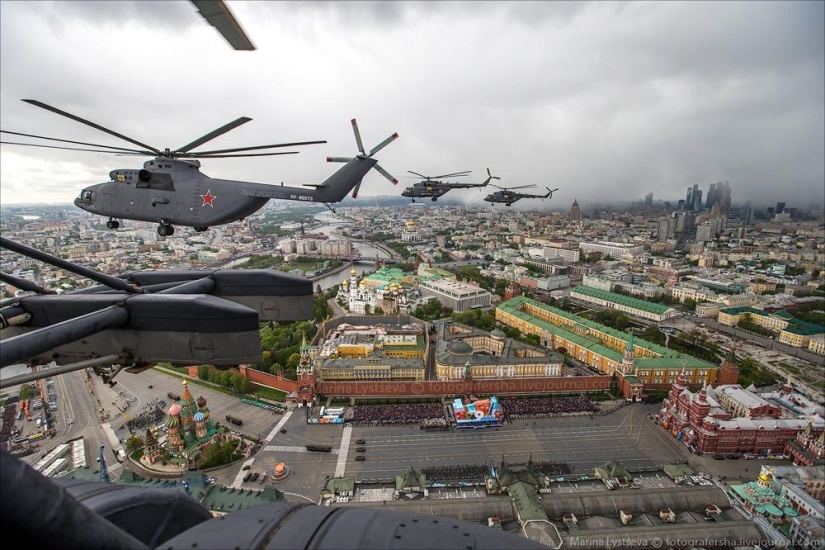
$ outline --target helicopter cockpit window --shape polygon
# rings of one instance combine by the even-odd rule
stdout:
[[[91,201],[92,199],[92,191],[88,190],[84,190],[81,194],[81,199],[87,201]]]

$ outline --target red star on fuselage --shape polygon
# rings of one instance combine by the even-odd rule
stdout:
[[[213,195],[211,195],[211,190],[208,190],[206,194],[202,195],[198,195],[203,199],[203,202],[202,207],[208,205],[213,208],[214,208],[213,202],[217,197]]]

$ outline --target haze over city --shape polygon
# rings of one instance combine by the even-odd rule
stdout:
[[[551,200],[534,206],[566,209],[575,197],[582,205],[595,200],[639,200],[652,191],[656,200],[679,200],[688,186],[730,181],[738,200],[767,205],[780,200],[806,205],[822,203],[825,119],[823,112],[823,6],[822,2],[688,3],[266,3],[230,2],[230,6],[258,49],[252,52],[234,52],[187,2],[3,2],[0,6],[1,113],[3,130],[121,146],[124,142],[19,101],[35,98],[159,148],[176,147],[242,115],[254,120],[213,142],[225,147],[326,138],[328,144],[301,147],[299,155],[260,159],[209,159],[202,168],[210,176],[289,185],[321,182],[338,167],[324,162],[327,155],[352,155],[356,151],[349,120],[357,117],[367,148],[396,130],[402,138],[379,154],[381,164],[401,182],[395,189],[376,173],[366,176],[360,196],[399,195],[411,170],[430,175],[472,169],[467,181],[481,180],[488,165],[505,186],[532,184],[561,188]],[[106,181],[111,169],[139,167],[145,159],[3,145],[0,166],[2,203],[69,203],[85,185]],[[484,194],[468,190],[450,198],[480,204]]]

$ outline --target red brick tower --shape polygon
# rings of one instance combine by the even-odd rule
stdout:
[[[316,383],[317,379],[316,374],[309,352],[309,347],[304,333],[300,350],[300,356],[301,356],[297,370],[298,386],[298,399],[308,404],[313,402],[316,391]]]
[[[716,379],[717,386],[722,385],[736,384],[739,376],[739,369],[735,353],[735,348],[732,347],[728,355],[722,363]]]
[[[696,399],[691,402],[689,412],[689,422],[692,427],[697,427],[701,425],[704,417],[708,415],[711,407],[707,400],[706,386],[704,384]]]

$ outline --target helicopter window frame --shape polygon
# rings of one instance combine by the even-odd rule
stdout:
[[[93,192],[90,190],[84,190],[81,194],[81,199],[87,201],[91,201],[93,196]]]

